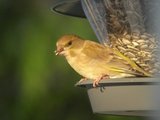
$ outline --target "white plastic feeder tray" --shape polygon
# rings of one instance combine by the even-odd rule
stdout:
[[[150,116],[157,109],[153,102],[154,101],[153,99],[155,91],[158,87],[159,85],[157,84],[158,80],[157,78],[125,78],[121,79],[114,79],[102,80],[100,83],[100,87],[93,88],[92,85],[93,81],[91,80],[87,80],[81,83],[77,83],[76,86],[81,87],[83,87],[87,89],[88,95],[91,103],[92,109],[94,113],[107,114],[120,115],[139,116]]]

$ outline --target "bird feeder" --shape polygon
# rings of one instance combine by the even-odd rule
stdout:
[[[121,115],[146,116],[150,116],[157,109],[155,104],[153,104],[154,93],[159,87],[159,82],[158,78],[159,74],[158,70],[159,66],[159,58],[158,47],[160,36],[160,23],[159,25],[160,17],[159,13],[160,11],[160,1],[156,0],[92,0],[58,0],[54,3],[53,10],[59,13],[73,16],[87,18],[89,21],[100,43],[117,49],[123,54],[129,58],[133,61],[145,71],[153,75],[150,77],[120,78],[102,80],[99,87],[93,88],[92,83],[94,82],[91,80],[85,81],[81,83],[77,83],[76,86],[86,88],[88,93],[92,108],[94,113],[108,114]]]

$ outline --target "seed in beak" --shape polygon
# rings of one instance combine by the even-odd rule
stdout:
[[[62,51],[65,51],[63,50],[65,49],[62,48],[58,49],[54,51],[55,53],[55,55],[60,55]]]
[[[54,51],[56,56],[57,55],[60,53],[56,50]]]

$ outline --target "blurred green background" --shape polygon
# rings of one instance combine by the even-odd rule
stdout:
[[[87,94],[85,89],[79,88],[74,87],[74,84],[81,78],[78,74],[72,70],[63,57],[58,57],[54,55],[55,45],[56,41],[61,35],[68,34],[76,34],[82,36],[83,38],[97,40],[87,20],[83,19],[65,16],[50,12],[50,7],[52,2],[43,0],[22,0],[24,1],[16,0],[0,0],[0,69],[0,120],[142,120],[145,118],[137,117],[128,117],[112,116],[93,114],[92,111]]]

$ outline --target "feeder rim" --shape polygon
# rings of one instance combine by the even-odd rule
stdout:
[[[139,77],[135,78],[121,78],[107,79],[101,80],[99,83],[101,88],[101,84],[103,86],[123,86],[127,85],[125,86],[132,85],[154,85],[152,84],[157,85],[159,85],[160,83],[159,78],[157,77]],[[93,82],[93,80],[87,80],[80,83],[78,82],[74,85],[77,87],[81,87],[92,86]]]

